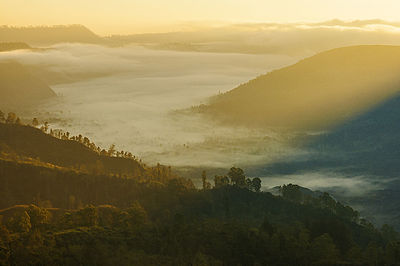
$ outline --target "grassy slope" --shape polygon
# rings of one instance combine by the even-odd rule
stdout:
[[[260,126],[268,126],[289,127],[297,129],[317,129],[329,127],[365,110],[389,97],[400,88],[400,47],[394,46],[355,46],[335,49],[321,53],[301,61],[291,66],[280,69],[259,77],[228,92],[214,98],[209,105],[201,107],[201,111],[230,123],[235,123]]]

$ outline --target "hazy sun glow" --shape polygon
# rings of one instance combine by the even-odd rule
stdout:
[[[154,32],[178,30],[186,29],[203,23],[242,22],[288,22],[329,20],[335,18],[346,20],[378,18],[393,21],[398,20],[398,10],[400,10],[400,2],[396,0],[365,1],[361,0],[231,0],[203,0],[199,1],[181,0],[112,0],[37,0],[33,1],[19,0],[1,0],[0,5],[0,25],[5,24],[18,26],[33,25],[82,24],[89,27],[99,34],[118,34],[144,32]]]

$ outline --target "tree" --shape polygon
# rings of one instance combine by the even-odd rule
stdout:
[[[246,187],[248,190],[252,190],[252,182],[251,178],[246,178],[245,183],[246,183]]]
[[[229,185],[229,178],[226,176],[220,176],[216,175],[214,178],[214,186],[217,188]]]
[[[303,194],[301,191],[299,186],[297,185],[290,184],[286,185],[282,185],[284,186],[280,187],[280,191],[283,197],[289,200],[296,202],[302,202],[303,198]]]
[[[269,236],[273,236],[272,235],[275,231],[274,227],[272,225],[269,221],[267,217],[264,217],[264,220],[262,224],[261,225],[260,230],[269,234]]]
[[[244,171],[240,168],[232,167],[228,173],[228,177],[231,179],[232,184],[233,184],[240,187],[245,187],[246,185],[246,178],[244,174]]]
[[[39,124],[39,122],[37,118],[33,118],[32,122],[32,126],[37,127]]]
[[[9,112],[6,120],[6,123],[11,124],[15,123],[16,118],[16,114],[12,112]]]
[[[203,190],[206,190],[207,188],[207,182],[208,184],[207,179],[206,172],[207,171],[203,170],[202,175],[202,182]]]
[[[5,115],[0,109],[0,123],[6,122],[5,121]]]
[[[7,224],[7,226],[11,231],[18,232],[29,232],[32,226],[31,227],[30,217],[26,211],[21,212],[23,213],[19,212],[15,213],[13,217],[10,218]]]
[[[108,154],[108,156],[113,156],[114,155],[116,151],[115,146],[115,144],[114,144],[110,145],[110,146],[107,152]]]
[[[31,204],[28,209],[27,212],[30,218],[30,220],[32,228],[36,228],[41,227],[46,224],[49,223],[50,218],[50,214],[45,208],[41,208],[35,205]]]
[[[253,178],[251,182],[251,186],[252,190],[256,192],[260,192],[262,180],[261,182],[261,179],[257,177],[255,178]]]
[[[338,260],[339,256],[339,253],[330,235],[326,233],[314,239],[311,245],[311,259],[315,265],[335,265]]]
[[[10,255],[11,252],[9,248],[9,243],[11,239],[10,233],[9,232],[5,226],[0,225],[0,265],[5,265],[9,264],[9,258],[11,254]]]
[[[81,209],[76,213],[78,224],[81,226],[94,226],[97,224],[98,216],[97,209],[92,205],[87,205],[87,206]]]
[[[40,129],[44,132],[46,133],[49,127],[49,123],[48,122],[44,122],[44,124]]]

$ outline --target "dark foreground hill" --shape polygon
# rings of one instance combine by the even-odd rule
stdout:
[[[194,109],[225,122],[263,127],[281,127],[295,129],[322,129],[329,128],[366,110],[391,96],[400,89],[400,47],[394,46],[355,46],[335,49],[321,53],[301,61],[294,65],[277,70],[250,81],[224,94],[217,96],[208,104]]]
[[[140,164],[143,170],[130,175],[121,175],[130,165],[139,164],[135,159],[116,157],[111,151],[106,155],[98,154],[88,140],[64,135],[59,139],[32,127],[9,123],[0,125],[0,264],[5,265],[209,265],[368,265],[395,265],[399,258],[400,250],[398,234],[388,225],[379,230],[362,218],[353,209],[338,202],[326,193],[313,193],[293,185],[280,187],[281,196],[274,196],[267,192],[257,192],[249,187],[243,172],[237,168],[232,168],[226,176],[216,177],[215,187],[207,185],[201,190],[195,189],[189,180],[169,174],[168,168],[159,167],[150,168]],[[89,163],[97,159],[113,166],[102,172],[72,167],[74,163]]]
[[[367,265],[370,260],[383,264],[395,265],[400,247],[397,241],[399,235],[391,228],[385,225],[380,231],[358,217],[358,213],[348,207],[342,205],[326,194],[314,199],[302,193],[296,186],[287,186],[282,196],[274,196],[267,192],[254,192],[232,185],[203,190],[196,190],[174,180],[158,184],[114,177],[83,174],[29,164],[0,160],[0,182],[5,185],[0,188],[2,194],[1,205],[7,200],[18,205],[0,210],[2,225],[0,229],[0,262],[5,265],[47,264],[70,265],[78,264],[91,265],[258,265],[346,265]]]
[[[45,133],[41,130],[34,127],[21,125],[0,123],[0,146],[2,150],[10,154],[16,154],[25,157],[36,159],[45,163],[49,163],[53,165],[85,171],[103,173],[111,173],[128,176],[141,176],[145,170],[143,166],[136,160],[126,158],[112,157],[100,154],[96,151],[83,144],[84,137],[77,138],[77,141],[69,139],[63,139],[57,138]]]
[[[47,84],[30,73],[25,67],[18,63],[14,62],[0,62],[0,107],[15,108],[22,108],[28,105],[36,104],[41,101],[56,96],[54,92]]]

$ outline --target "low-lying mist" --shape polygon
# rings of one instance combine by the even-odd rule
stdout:
[[[316,190],[329,191],[342,200],[355,204],[369,214],[364,202],[358,202],[364,195],[373,193],[387,187],[386,181],[377,177],[361,175],[353,176],[337,172],[333,169],[308,169],[290,174],[272,174],[265,170],[268,163],[301,161],[313,155],[308,151],[299,148],[291,142],[293,136],[270,130],[260,130],[237,127],[224,126],[200,116],[183,112],[175,112],[206,101],[209,97],[226,91],[261,74],[296,62],[299,58],[271,54],[263,55],[164,51],[148,49],[136,46],[113,48],[95,45],[73,44],[61,44],[42,50],[29,50],[0,53],[0,60],[16,60],[51,81],[53,76],[57,77],[51,87],[58,95],[57,99],[52,99],[37,108],[20,115],[27,118],[37,117],[42,121],[48,121],[52,129],[62,129],[74,135],[81,134],[88,137],[98,145],[106,149],[112,144],[116,144],[117,149],[130,151],[150,164],[160,163],[172,166],[190,177],[194,177],[194,183],[201,186],[198,178],[202,170],[206,169],[210,182],[216,173],[225,174],[230,166],[242,167],[251,176],[258,176],[262,178],[264,190],[283,184],[293,183]]]
[[[1,54],[0,59],[14,59],[36,70],[40,68],[53,76],[56,72],[68,77],[75,82],[53,85],[52,89],[59,95],[58,99],[49,101],[33,113],[26,114],[48,120],[53,128],[60,128],[75,134],[83,134],[101,146],[106,148],[114,143],[118,149],[129,150],[151,164],[160,163],[183,167],[199,167],[226,168],[233,165],[262,164],[292,150],[283,143],[284,137],[273,132],[259,131],[218,125],[199,116],[180,114],[173,112],[207,101],[208,97],[224,92],[263,73],[295,62],[297,58],[279,55],[257,55],[159,51],[133,46],[117,48],[108,48],[103,46],[76,44],[61,44],[42,51],[20,51]],[[87,76],[96,73],[102,77],[88,79]]]

